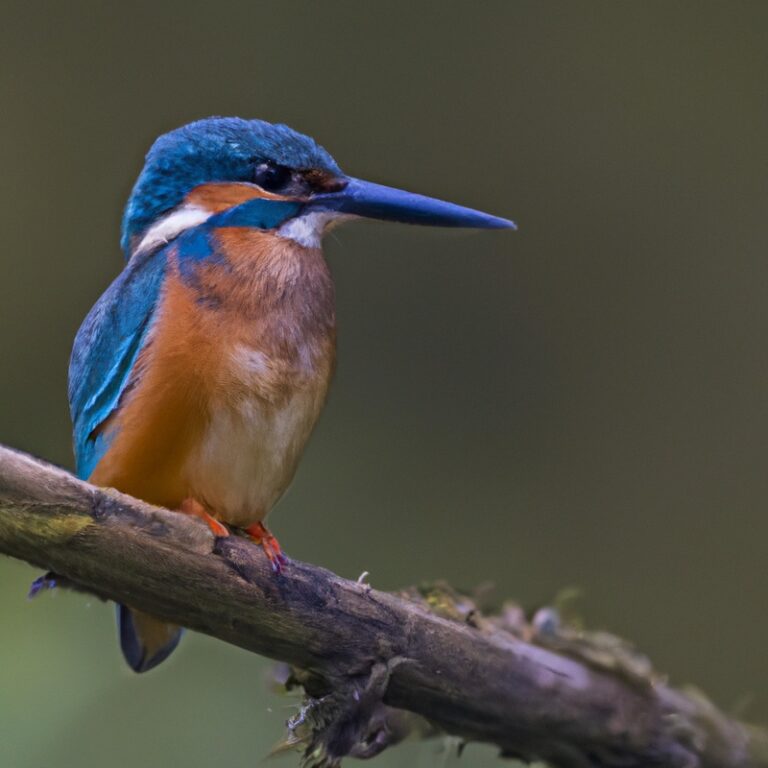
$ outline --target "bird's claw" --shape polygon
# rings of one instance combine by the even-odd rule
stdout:
[[[263,524],[259,522],[247,527],[245,531],[255,544],[260,544],[269,561],[273,571],[276,574],[280,574],[283,567],[288,561],[277,539]]]

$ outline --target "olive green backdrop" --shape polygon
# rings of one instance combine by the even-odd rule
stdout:
[[[193,118],[221,113],[283,121],[318,138],[351,174],[440,196],[517,219],[519,233],[435,231],[365,222],[336,231],[326,245],[338,289],[340,362],[332,395],[294,484],[270,521],[289,553],[354,578],[366,569],[375,587],[393,588],[433,576],[467,587],[492,579],[499,591],[534,607],[567,586],[581,587],[586,621],[630,637],[679,683],[695,682],[726,708],[743,707],[751,720],[768,721],[768,513],[768,225],[768,51],[768,4],[760,2],[242,2],[3,3],[0,31],[0,440],[71,467],[65,372],[72,338],[84,314],[122,265],[117,245],[120,210],[154,136]],[[3,768],[147,768],[257,765],[278,737],[292,702],[266,692],[267,662],[207,638],[190,634],[171,662],[144,677],[131,676],[119,658],[110,606],[65,593],[24,600],[34,569],[5,559],[0,560],[0,759]],[[411,745],[379,758],[379,766],[453,764],[442,744]],[[492,750],[472,746],[462,759],[466,765],[495,765]]]

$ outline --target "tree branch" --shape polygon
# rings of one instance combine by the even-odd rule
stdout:
[[[64,471],[0,446],[0,552],[48,569],[77,586],[290,665],[309,696],[300,716],[293,720],[291,740],[303,739],[307,763],[333,765],[344,755],[372,756],[421,721],[467,740],[493,743],[507,756],[542,760],[558,768],[768,768],[768,739],[765,733],[727,718],[701,695],[674,690],[652,671],[647,661],[611,635],[580,632],[559,625],[554,611],[539,612],[530,624],[511,604],[498,616],[483,616],[469,600],[440,585],[399,595],[384,593],[311,565],[293,561],[276,577],[259,548],[237,535],[215,541],[203,523],[79,481]]]

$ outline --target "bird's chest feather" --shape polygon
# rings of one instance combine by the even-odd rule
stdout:
[[[122,426],[142,428],[154,421],[153,444],[162,443],[154,470],[174,477],[178,492],[197,498],[224,521],[244,526],[262,518],[290,483],[300,456],[323,405],[335,360],[335,322],[333,285],[320,250],[303,248],[283,239],[248,230],[230,229],[217,232],[217,258],[189,264],[172,254],[160,309],[147,349],[139,361],[135,391],[125,409]],[[152,501],[169,504],[168,494]]]
[[[302,451],[322,408],[333,368],[335,333],[333,289],[326,264],[319,251],[302,248],[273,236],[265,243],[263,237],[244,230],[224,230],[220,237],[227,264],[202,265],[185,286],[194,304],[210,358],[203,363],[200,380],[205,391],[206,418],[199,442],[190,453],[186,467],[194,495],[230,523],[243,526],[261,518],[278,499],[292,479]],[[194,346],[188,352],[197,356]]]

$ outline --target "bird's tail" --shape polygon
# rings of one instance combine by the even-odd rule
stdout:
[[[162,621],[147,614],[123,605],[117,605],[117,620],[121,649],[128,665],[137,673],[148,671],[166,659],[177,646],[183,632],[182,627]]]

